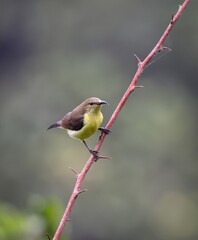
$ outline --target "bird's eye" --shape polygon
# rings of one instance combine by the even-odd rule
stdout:
[[[90,101],[89,105],[93,105],[95,103],[91,102]]]

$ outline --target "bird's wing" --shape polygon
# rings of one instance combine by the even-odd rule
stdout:
[[[84,125],[83,121],[84,119],[84,115],[82,114],[75,114],[75,112],[70,112],[66,114],[62,121],[62,124],[64,128],[71,130],[77,131],[81,129]]]

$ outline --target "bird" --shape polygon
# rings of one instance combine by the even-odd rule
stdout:
[[[103,115],[101,111],[101,106],[105,104],[109,105],[108,104],[107,102],[96,97],[90,97],[84,101],[70,112],[69,112],[60,120],[54,123],[47,128],[47,130],[49,130],[55,128],[61,128],[67,130],[68,135],[71,137],[82,141],[91,154],[93,154],[95,158],[98,158],[98,151],[95,151],[91,149],[88,145],[85,140],[86,139],[93,135],[97,130],[101,130],[101,133],[109,134],[110,130],[106,128],[100,127],[101,124],[103,120]]]

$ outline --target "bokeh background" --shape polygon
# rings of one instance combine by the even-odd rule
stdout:
[[[61,217],[75,183],[75,177],[68,168],[72,167],[78,171],[82,169],[89,155],[83,144],[68,137],[65,131],[57,129],[47,132],[47,127],[88,97],[96,96],[106,100],[111,105],[103,107],[105,125],[130,82],[138,65],[132,53],[135,53],[142,59],[146,56],[160,37],[175,12],[183,1],[173,0],[160,1],[156,0],[86,0],[82,1],[72,0],[49,1],[41,0],[28,1],[0,0],[0,7],[0,223],[0,240],[28,240],[47,239],[46,233],[52,236]],[[84,240],[130,239],[149,240],[198,240],[198,133],[197,129],[198,115],[197,103],[198,77],[197,58],[198,54],[197,1],[192,1],[166,41],[166,46],[172,48],[171,52],[162,57],[146,69],[138,83],[145,86],[132,94],[113,127],[111,135],[106,138],[100,153],[112,156],[112,160],[101,160],[94,164],[83,185],[89,191],[79,197],[71,215],[71,220],[64,229],[63,239]],[[89,145],[94,147],[99,134],[88,140]]]

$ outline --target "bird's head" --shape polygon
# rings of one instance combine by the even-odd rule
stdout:
[[[105,104],[109,104],[105,101],[95,97],[92,97],[88,99],[83,102],[84,107],[86,110],[86,112],[94,112],[92,113],[99,111],[102,105]]]

